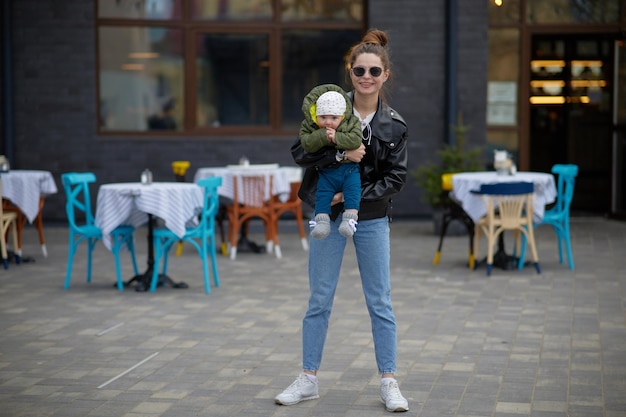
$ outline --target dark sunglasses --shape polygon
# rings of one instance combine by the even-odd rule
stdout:
[[[355,76],[360,77],[364,76],[367,70],[365,67],[358,66],[352,68],[352,72],[353,72]],[[373,67],[369,68],[369,73],[370,73],[372,77],[378,77],[382,74],[383,70],[381,67]]]

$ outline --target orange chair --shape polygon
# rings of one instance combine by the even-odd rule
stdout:
[[[278,222],[283,213],[290,212],[295,215],[303,249],[306,251],[308,250],[308,241],[305,232],[302,205],[302,201],[298,195],[298,191],[302,182],[291,182],[291,189],[289,197],[286,202],[281,202],[277,196],[274,197],[274,215],[273,219],[275,232],[278,234]]]
[[[21,250],[22,246],[22,231],[28,220],[21,210],[8,199],[3,199],[2,204],[4,213],[5,212],[15,213],[17,217],[17,227],[18,245],[17,250]],[[48,257],[47,249],[44,236],[43,225],[42,211],[44,204],[44,198],[42,197],[39,202],[39,212],[37,216],[34,220],[34,224],[38,230],[39,240],[44,257]]]
[[[230,257],[232,260],[236,259],[237,251],[238,237],[242,228],[246,226],[247,221],[253,218],[258,218],[262,220],[264,224],[266,233],[266,247],[268,253],[275,250],[276,256],[280,258],[282,256],[278,242],[277,233],[275,229],[275,211],[273,198],[265,199],[267,191],[272,189],[272,176],[242,173],[238,173],[233,176],[233,188],[234,192],[233,205],[227,206],[228,230],[228,238],[230,249]]]

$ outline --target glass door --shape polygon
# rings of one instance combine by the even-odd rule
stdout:
[[[611,211],[613,215],[621,217],[626,217],[626,122],[626,41],[622,40],[615,41],[615,61],[614,84],[615,84],[613,122],[613,150],[612,173],[612,194]]]
[[[533,38],[532,47],[530,89],[530,167],[532,171],[550,172],[552,164],[563,163],[577,164],[579,168],[572,208],[573,212],[582,213],[586,212],[608,214],[611,210],[613,142],[613,116],[614,42],[609,36],[593,35],[538,35]]]

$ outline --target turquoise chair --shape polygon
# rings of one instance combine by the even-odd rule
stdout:
[[[574,164],[557,164],[552,167],[551,172],[558,176],[557,187],[557,199],[555,205],[545,212],[544,216],[541,222],[534,223],[534,227],[544,224],[548,224],[552,226],[557,236],[559,253],[559,262],[563,264],[563,245],[567,253],[569,269],[574,270],[574,264],[571,246],[570,229],[570,208],[574,193],[575,179],[578,173],[578,166]],[[520,258],[518,268],[522,269],[525,252],[525,240],[522,239]]]
[[[97,177],[92,173],[64,173],[62,177],[62,181],[67,200],[66,205],[66,212],[69,224],[69,252],[66,276],[64,288],[68,290],[70,283],[74,256],[81,241],[87,241],[87,282],[91,282],[92,258],[92,253],[98,240],[102,240],[102,230],[94,224],[94,218],[92,213],[89,189],[89,184],[95,182]],[[130,252],[135,274],[139,275],[135,255],[133,239],[134,227],[123,225],[116,228],[111,234],[113,244],[112,249],[115,259],[117,282],[117,288],[121,291],[125,287],[122,278],[120,260],[120,252],[125,244]]]
[[[168,264],[168,254],[173,245],[180,241],[190,243],[196,250],[203,262],[203,275],[206,295],[211,292],[208,270],[208,254],[211,258],[214,286],[219,287],[219,281],[216,258],[215,231],[215,219],[219,206],[219,196],[217,190],[222,183],[222,177],[208,177],[198,181],[197,185],[204,189],[204,202],[198,225],[194,227],[187,227],[184,237],[180,238],[167,228],[155,228],[153,237],[154,247],[154,263],[153,274],[150,287],[151,293],[156,290],[159,275],[158,268],[161,259],[163,259],[162,275],[166,275]]]

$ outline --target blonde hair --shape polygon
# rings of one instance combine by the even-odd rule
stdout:
[[[360,42],[352,46],[345,57],[346,70],[349,73],[358,56],[365,53],[370,53],[379,57],[383,66],[383,70],[386,71],[391,69],[391,63],[387,46],[388,42],[388,37],[385,31],[373,28],[368,30]],[[384,91],[387,87],[385,83],[381,92],[381,96],[384,100],[385,95],[383,89]]]

